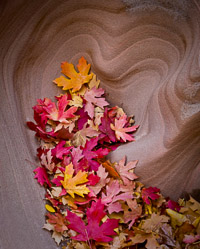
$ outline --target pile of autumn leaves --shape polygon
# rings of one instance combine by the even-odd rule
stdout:
[[[30,129],[35,131],[40,143],[37,153],[41,165],[35,169],[35,177],[41,185],[46,188],[47,211],[45,229],[53,231],[52,236],[59,245],[62,240],[63,248],[83,249],[88,248],[110,248],[114,249],[123,248],[199,248],[200,230],[200,204],[191,197],[188,201],[181,200],[177,203],[162,196],[159,189],[155,187],[145,188],[143,184],[138,181],[134,171],[137,161],[127,162],[125,157],[118,162],[112,163],[104,157],[111,151],[116,149],[120,144],[134,140],[132,133],[139,127],[134,125],[134,120],[126,115],[122,109],[116,106],[111,108],[103,96],[105,91],[100,86],[94,73],[90,73],[90,64],[82,57],[77,65],[78,73],[72,64],[65,62],[61,64],[62,72],[67,77],[61,76],[53,82],[67,91],[63,94],[56,97],[56,104],[47,97],[43,100],[39,99],[37,105],[33,106],[35,123],[31,122],[27,123]]]

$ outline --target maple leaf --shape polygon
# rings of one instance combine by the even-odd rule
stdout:
[[[79,107],[83,107],[83,100],[80,96],[75,93],[76,94],[71,94],[72,100],[69,101],[69,105],[72,106]]]
[[[163,224],[162,224],[161,228],[160,226],[159,234],[162,240],[162,243],[166,244],[166,245],[174,247],[175,245],[176,247],[176,241],[174,239],[172,227],[169,224],[165,223]]]
[[[64,147],[66,143],[66,142],[67,141],[63,140],[59,142],[53,150],[52,148],[52,155],[55,156],[60,159],[63,159],[63,156],[66,155],[70,154],[70,151],[72,147],[71,146],[69,147]]]
[[[98,174],[96,175],[100,178],[99,182],[93,187],[93,186],[88,187],[97,195],[106,184],[107,182],[108,184],[109,179],[107,178],[108,174],[105,170],[105,168],[101,165],[100,165],[96,173]]]
[[[87,209],[86,215],[87,217],[88,225],[85,225],[85,224],[82,219],[75,214],[69,211],[67,212],[68,214],[66,217],[69,222],[68,228],[73,230],[77,232],[79,234],[73,237],[72,238],[72,239],[80,241],[85,241],[94,240],[100,242],[109,242],[113,240],[112,236],[117,234],[113,230],[118,227],[118,220],[114,219],[107,219],[104,223],[100,224],[100,223],[102,219],[106,214],[103,210],[104,210],[104,205],[102,204],[100,199],[96,202],[92,202],[92,203],[91,207]]]
[[[127,199],[126,201],[128,205],[129,206],[124,206],[124,222],[126,223],[130,222],[129,226],[129,230],[130,229],[137,219],[141,216],[142,212],[142,206],[137,204],[137,201],[135,200]],[[132,211],[129,211],[130,210]]]
[[[94,138],[93,138],[86,142],[85,147],[83,149],[83,154],[85,158],[86,158],[91,169],[92,170],[97,171],[98,168],[100,164],[96,161],[95,161],[92,159],[99,158],[100,158],[108,154],[109,152],[109,151],[106,147],[105,149],[99,148],[98,150],[94,150],[98,143],[98,137]]]
[[[113,197],[117,196],[120,192],[119,182],[116,180],[112,181],[110,181],[108,185],[106,187],[106,194],[102,193],[102,203],[106,205],[107,205],[113,201]]]
[[[62,233],[67,230],[68,230],[67,225],[67,221],[66,219],[62,214],[58,213],[53,214],[47,213],[46,215],[48,218],[48,222],[51,224],[53,224],[55,231]]]
[[[77,111],[77,107],[71,107],[65,111],[66,108],[69,103],[69,100],[67,100],[67,96],[65,95],[64,95],[60,97],[56,97],[58,101],[57,103],[57,107],[56,107],[55,103],[50,100],[49,99],[48,105],[44,106],[44,110],[48,113],[47,117],[52,120],[62,122],[64,123],[67,120],[65,119],[70,119],[75,117],[74,113]]]
[[[43,153],[40,158],[41,158],[41,164],[45,166],[49,171],[53,171],[54,167],[55,169],[55,164],[56,163],[52,162],[52,158],[53,158],[51,154],[51,150],[47,150],[49,151],[46,153],[46,155]]]
[[[122,180],[125,181],[126,179],[133,180],[138,178],[135,174],[134,172],[133,174],[133,169],[137,166],[135,165],[139,162],[137,160],[133,161],[131,161],[126,165],[125,166],[126,158],[125,156],[124,158],[120,160],[118,164],[115,164],[115,167]]]
[[[107,208],[109,214],[111,214],[115,212],[116,213],[120,213],[118,212],[123,211],[122,206],[120,202],[113,202],[109,204]]]
[[[113,164],[108,160],[104,161],[106,162],[101,162],[102,166],[106,169],[110,176],[114,178],[120,179],[120,175],[119,175],[114,166],[114,162]]]
[[[128,234],[121,232],[119,235],[119,236],[114,237],[113,242],[110,248],[111,249],[118,249],[123,248],[125,247],[124,243],[126,240],[126,235]]]
[[[155,200],[159,198],[161,196],[158,194],[160,191],[161,190],[155,187],[150,187],[148,188],[143,188],[141,194],[142,194],[142,198],[145,203],[149,205],[151,204],[150,199],[153,200]]]
[[[122,139],[124,142],[129,141],[134,141],[134,139],[131,135],[127,134],[127,132],[131,132],[136,131],[136,130],[139,126],[138,125],[129,127],[126,127],[127,123],[128,123],[127,120],[127,116],[125,114],[123,115],[122,116],[118,118],[120,119],[115,118],[115,125],[114,125],[111,123],[110,125],[111,129],[115,131],[116,138],[119,140]]]
[[[73,165],[71,162],[67,167],[66,165],[64,176],[64,180],[62,181],[61,182],[63,186],[66,190],[68,194],[70,194],[74,199],[75,197],[74,193],[83,197],[84,197],[84,194],[88,194],[91,191],[86,187],[87,186],[82,184],[88,182],[87,176],[89,175],[85,172],[80,171],[73,177],[74,172]]]
[[[172,227],[175,228],[177,226],[181,226],[186,220],[187,222],[187,218],[186,216],[175,211],[170,209],[166,209],[167,214],[170,216],[171,220]]]
[[[184,235],[184,237],[183,242],[187,244],[191,244],[199,240],[200,240],[200,234],[196,235],[192,234],[188,235]]]
[[[71,156],[71,161],[74,166],[74,167],[76,173],[81,169],[80,164],[81,159],[83,158],[82,151],[80,148],[81,147],[72,147]]]
[[[34,119],[39,126],[43,129],[44,129],[48,119],[47,117],[47,113],[44,109],[44,107],[50,103],[51,103],[51,100],[48,98],[44,98],[44,100],[38,99],[37,98],[37,102],[38,104],[33,107],[34,113]]]
[[[100,97],[104,94],[104,90],[102,88],[96,89],[98,88],[94,87],[90,90],[87,90],[84,96],[84,99],[87,101],[85,105],[85,111],[88,113],[89,117],[93,118],[94,116],[94,106],[97,106],[103,109],[105,105],[106,106],[110,104],[106,101],[105,102],[105,98]]]
[[[194,211],[198,211],[199,215],[200,213],[200,203],[195,200],[195,199],[190,196],[190,199],[188,200],[186,205],[190,207],[189,208],[193,210]]]
[[[77,111],[77,115],[79,115],[79,118],[77,122],[78,128],[80,130],[83,128],[84,124],[88,122],[89,118],[89,117],[87,113],[87,112],[84,111],[84,108],[82,108]]]
[[[45,182],[46,183],[47,183],[48,186],[51,187],[51,184],[48,178],[47,172],[46,172],[45,168],[39,167],[37,168],[32,172],[35,172],[36,174],[34,178],[36,178],[40,184],[41,185],[43,186]]]
[[[86,59],[85,61],[84,57],[81,57],[77,66],[79,73],[77,73],[75,69],[73,64],[67,62],[63,62],[61,65],[63,75],[64,73],[68,78],[68,79],[63,76],[61,76],[53,81],[59,86],[63,87],[63,90],[67,90],[72,89],[72,91],[73,93],[79,91],[81,88],[83,84],[87,83],[92,79],[93,75],[92,73],[90,74],[88,74],[90,69],[90,64],[87,64]]]
[[[52,238],[54,239],[57,244],[58,246],[63,239],[63,236],[59,233],[55,231],[52,233]]]
[[[94,186],[95,185],[99,182],[100,178],[99,176],[92,174],[91,173],[88,177],[88,185]]]
[[[113,142],[116,142],[115,132],[111,129],[111,124],[112,122],[108,114],[108,110],[106,107],[103,117],[101,119],[101,125],[99,125],[99,130],[104,134],[107,136],[108,136],[109,140]]]
[[[72,162],[76,173],[81,170],[84,171],[88,171],[89,165],[88,167],[88,162],[87,160],[82,153],[82,149],[80,149],[80,145],[79,147],[73,147],[71,153],[71,162]]]
[[[73,135],[73,139],[72,141],[73,145],[77,147],[80,146],[84,147],[87,140],[89,140],[89,138],[95,137],[99,135],[99,132],[96,130],[92,128],[94,127],[88,126],[90,127],[85,127],[88,125],[85,123],[82,129],[76,132],[74,136]]]
[[[145,220],[143,224],[142,225],[142,229],[143,229],[147,232],[157,232],[160,228],[161,226],[162,228],[162,223],[167,223],[169,221],[169,217],[165,216],[166,215],[161,215],[154,213],[152,213],[151,217],[149,219]]]
[[[115,211],[116,212],[122,211],[121,204],[116,201],[122,200],[126,200],[132,198],[132,194],[128,193],[124,193],[120,194],[121,191],[119,183],[117,180],[112,180],[114,181],[110,181],[108,185],[106,187],[106,194],[102,193],[102,203],[108,206],[108,210],[109,214],[110,214]]]
[[[155,249],[159,247],[159,243],[157,241],[157,237],[151,233],[147,233],[140,230],[139,229],[139,234],[137,229],[134,229],[135,233],[136,232],[138,233],[133,237],[131,237],[131,239],[132,245],[144,243],[146,241],[148,242],[145,244],[145,248],[150,249],[154,249],[155,247]]]
[[[52,236],[52,237],[55,241],[57,244],[58,246],[60,243],[63,239],[63,237],[61,233],[60,232],[56,232],[54,228],[54,225],[51,224],[47,222],[47,223],[44,224],[43,228],[49,231],[53,231]]]
[[[122,192],[133,194],[133,190],[134,190],[136,185],[134,181],[131,181],[127,179],[123,179],[125,180],[122,182],[120,182],[120,188]]]
[[[170,200],[166,203],[166,207],[175,211],[178,211],[179,212],[181,208],[178,203],[172,200]]]

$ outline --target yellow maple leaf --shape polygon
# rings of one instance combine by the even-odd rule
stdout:
[[[81,96],[83,96],[87,90],[88,89],[92,89],[94,87],[98,88],[100,83],[100,80],[97,80],[97,76],[93,73],[92,72],[93,77],[92,78],[88,83],[88,85],[83,85],[80,90],[75,93],[78,94]],[[71,96],[72,94],[70,90]]]
[[[187,222],[187,220],[186,216],[179,213],[175,211],[170,209],[166,209],[167,214],[171,217],[171,223],[173,228],[177,227],[175,226],[181,226],[186,220]]]
[[[83,183],[86,183],[88,181],[87,176],[89,175],[85,172],[79,171],[73,178],[74,168],[73,170],[73,165],[71,162],[67,167],[66,165],[64,176],[64,180],[62,181],[61,182],[63,186],[66,190],[68,194],[69,194],[74,198],[75,198],[75,194],[79,195],[83,197],[84,197],[84,194],[88,194],[90,191],[86,186],[85,184],[83,186]]]
[[[76,94],[71,94],[72,100],[70,100],[69,104],[70,106],[81,107],[83,106],[83,102],[82,98],[75,93]]]
[[[79,72],[76,72],[76,71],[73,64],[66,62],[61,63],[62,73],[68,77],[68,78],[61,76],[58,78],[54,80],[54,83],[61,87],[63,87],[63,90],[67,90],[72,89],[72,91],[73,93],[79,91],[84,84],[89,82],[92,78],[94,73],[88,74],[90,69],[91,64],[87,64],[87,61],[83,58],[85,57],[81,57],[77,66]]]

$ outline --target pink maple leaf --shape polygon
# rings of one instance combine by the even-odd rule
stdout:
[[[133,197],[132,193],[122,193],[120,194],[121,191],[119,183],[117,180],[114,180],[110,182],[109,183],[106,187],[106,194],[102,193],[102,203],[106,205],[109,213],[122,211],[121,204],[116,201],[122,200],[127,201],[125,200],[130,199]]]
[[[119,140],[122,139],[124,142],[129,141],[134,141],[134,137],[126,133],[129,132],[137,131],[135,130],[139,127],[138,125],[129,127],[126,127],[127,123],[128,125],[127,116],[125,114],[120,117],[118,118],[120,119],[115,118],[115,125],[111,124],[110,125],[111,129],[115,131],[116,138]]]
[[[131,181],[126,178],[124,178],[123,183],[120,184],[120,188],[122,192],[133,194],[133,190],[135,189],[135,182],[133,181]]]
[[[106,184],[108,181],[108,172],[106,172],[105,168],[101,165],[100,165],[96,173],[97,173],[97,175],[100,179],[98,183],[94,186],[90,186],[89,189],[93,191],[95,195],[96,194],[97,195]]]
[[[121,203],[117,202],[113,202],[115,203],[111,203],[109,204],[107,210],[108,208],[108,213],[111,214],[114,212],[119,213],[117,212],[123,211]]]
[[[161,190],[155,187],[150,187],[148,188],[143,188],[141,194],[142,192],[142,198],[145,203],[149,205],[150,203],[151,205],[150,199],[153,200],[155,200],[159,198],[161,196],[158,194],[160,191]]]
[[[85,170],[85,172],[88,168],[88,163],[86,159],[85,160],[83,153],[82,155],[82,150],[80,149],[80,145],[79,147],[72,147],[71,156],[71,162],[73,163],[76,174],[79,170]]]
[[[66,108],[69,103],[69,100],[67,100],[67,96],[65,95],[64,95],[60,97],[56,97],[58,101],[57,104],[57,108],[56,106],[54,102],[53,102],[49,99],[48,103],[45,107],[44,105],[44,109],[48,114],[49,115],[45,115],[50,119],[56,121],[65,122],[67,118],[68,119],[75,117],[74,113],[77,111],[77,107],[71,107],[65,111]]]
[[[110,203],[113,203],[120,200],[124,200],[124,201],[128,199],[132,198],[132,194],[128,193],[122,193],[120,194],[121,191],[120,186],[118,180],[114,180],[110,182],[109,183],[106,187],[106,194],[102,193],[102,203],[106,205],[110,205]]]
[[[43,187],[44,183],[47,183],[48,186],[51,187],[51,184],[48,178],[48,176],[45,168],[39,167],[37,168],[32,172],[36,173],[35,177],[34,178],[38,180],[38,184],[39,182]]]
[[[72,238],[72,239],[80,241],[85,241],[94,240],[100,242],[109,242],[113,240],[114,239],[110,236],[113,236],[117,234],[113,230],[118,227],[118,220],[116,219],[108,219],[103,223],[102,224],[102,219],[106,214],[104,211],[104,206],[101,202],[101,198],[96,202],[92,202],[92,204],[90,208],[88,208],[86,214],[88,223],[86,226],[82,219],[75,214],[69,211],[67,211],[68,215],[67,214],[66,218],[70,223],[67,228],[74,230],[79,234],[73,237]]]
[[[124,157],[124,158],[120,160],[118,164],[115,165],[115,167],[118,173],[124,182],[125,180],[126,179],[133,180],[138,178],[134,172],[133,171],[134,167],[135,168],[138,161],[137,160],[133,161],[131,161],[126,165],[125,166],[126,157]]]
[[[102,193],[102,203],[106,205],[107,205],[112,202],[114,196],[115,197],[118,193],[119,195],[120,190],[119,183],[117,180],[115,180],[111,182],[106,186],[106,194]]]
[[[57,187],[62,186],[61,180],[62,182],[64,179],[64,177],[62,176],[58,176],[58,177],[51,180],[51,182],[55,184]]]
[[[85,109],[85,110],[92,119],[94,116],[94,107],[97,106],[103,109],[105,105],[106,106],[110,104],[106,101],[105,102],[105,98],[100,97],[104,94],[104,90],[102,88],[96,89],[98,88],[94,87],[90,90],[87,90],[87,91],[84,96],[85,100],[86,100]]]
[[[63,156],[66,155],[70,154],[70,149],[73,147],[69,146],[71,147],[64,147],[64,146],[66,143],[67,142],[63,140],[59,142],[53,150],[52,148],[52,156],[54,156],[60,159],[63,159]]]
[[[191,244],[196,242],[196,241],[200,240],[200,234],[195,235],[191,234],[189,235],[184,235],[184,237],[183,242],[187,244]]]

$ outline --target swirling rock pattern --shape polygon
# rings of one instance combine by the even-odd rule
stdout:
[[[92,69],[96,73],[107,93],[107,97],[111,104],[122,106],[129,115],[134,114],[137,123],[140,127],[136,135],[136,141],[120,147],[110,155],[112,160],[118,160],[126,154],[129,160],[138,159],[139,163],[136,171],[144,183],[161,188],[162,193],[175,199],[187,192],[197,196],[200,186],[200,161],[199,157],[200,139],[200,45],[200,0],[186,1],[157,1],[127,1],[122,2],[118,0],[103,1],[93,0],[46,1],[2,0],[0,4],[0,16],[1,22],[0,33],[1,61],[0,59],[1,81],[0,87],[1,103],[0,129],[1,135],[1,172],[0,176],[1,192],[1,235],[0,248],[5,249],[46,249],[57,248],[55,244],[47,232],[41,229],[44,222],[44,192],[33,178],[33,166],[29,165],[25,159],[35,162],[35,151],[37,144],[33,137],[33,133],[26,128],[25,122],[32,119],[32,107],[38,98],[55,96],[59,91],[55,85],[51,83],[53,79],[60,75],[60,62],[68,60],[76,64],[79,57],[84,56],[92,65]]]

